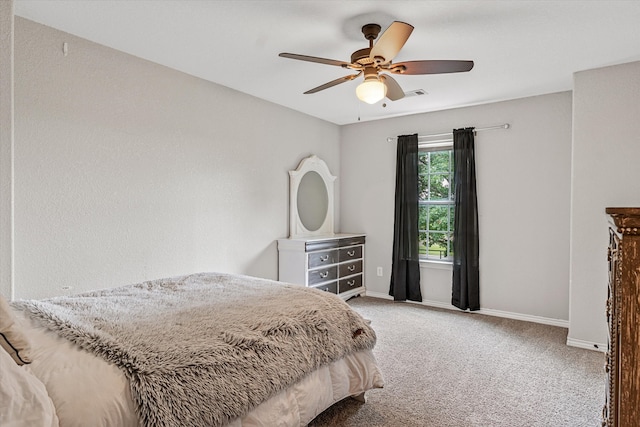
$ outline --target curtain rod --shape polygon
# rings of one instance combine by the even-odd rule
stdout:
[[[510,124],[506,122],[505,124],[487,127],[481,128],[476,128],[475,131],[481,131],[501,129],[510,129]],[[453,136],[453,132],[447,132],[447,133],[420,135],[418,136],[418,140],[427,138]],[[386,142],[392,142],[398,138],[396,137],[388,137]],[[429,142],[442,142],[446,140],[439,140],[437,141],[426,141]]]

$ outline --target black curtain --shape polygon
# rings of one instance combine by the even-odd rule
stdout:
[[[453,277],[452,304],[463,310],[480,310],[479,293],[479,250],[477,196],[476,187],[474,142],[474,128],[466,128],[453,130],[454,142],[454,154],[455,210],[453,240]]]
[[[418,219],[418,135],[398,136],[397,149],[394,230],[392,268],[389,294],[397,301],[411,300],[416,301],[422,301],[420,286]]]

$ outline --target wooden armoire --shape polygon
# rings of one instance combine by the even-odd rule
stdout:
[[[609,276],[608,297],[606,308],[609,331],[609,342],[606,358],[607,390],[606,403],[604,408],[602,425],[608,427],[640,427],[640,208],[612,208],[605,208],[610,218],[608,259],[609,267]]]

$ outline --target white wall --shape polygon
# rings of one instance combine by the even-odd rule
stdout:
[[[64,293],[60,288],[71,285],[74,292],[127,284],[149,279],[202,271],[223,271],[277,279],[277,239],[288,236],[288,171],[296,167],[301,159],[313,153],[324,159],[333,173],[339,172],[339,128],[334,125],[20,18],[15,17],[15,297],[36,298]],[[68,42],[68,56],[63,56],[63,43]]]
[[[365,232],[367,236],[366,275],[368,293],[388,294],[392,246],[396,144],[386,142],[387,137],[414,133],[425,134],[446,132],[454,128],[472,126],[481,127],[510,123],[512,129],[478,132],[476,139],[477,178],[479,205],[481,304],[483,309],[512,313],[536,318],[568,320],[569,280],[569,236],[571,141],[571,92],[559,93],[485,105],[356,124],[342,127],[341,164],[341,218],[343,231]],[[451,305],[451,270],[422,265],[422,299],[438,305]],[[377,266],[383,267],[383,277],[376,276]]]
[[[605,207],[640,207],[640,169],[638,161],[640,157],[640,62],[626,64],[580,72],[574,75],[572,187],[571,203],[571,286],[569,342],[588,342],[605,343],[607,332],[604,306],[607,296],[607,274],[606,251],[608,243],[608,223]]]

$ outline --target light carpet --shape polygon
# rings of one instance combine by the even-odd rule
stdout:
[[[365,297],[349,300],[353,308],[371,321],[379,339],[374,352],[385,379],[385,388],[367,392],[367,403],[363,404],[349,398],[340,402],[317,417],[310,425],[314,427],[326,426],[391,427],[401,426],[448,427],[582,427],[599,426],[605,396],[604,353],[566,346],[567,329],[527,322]]]

